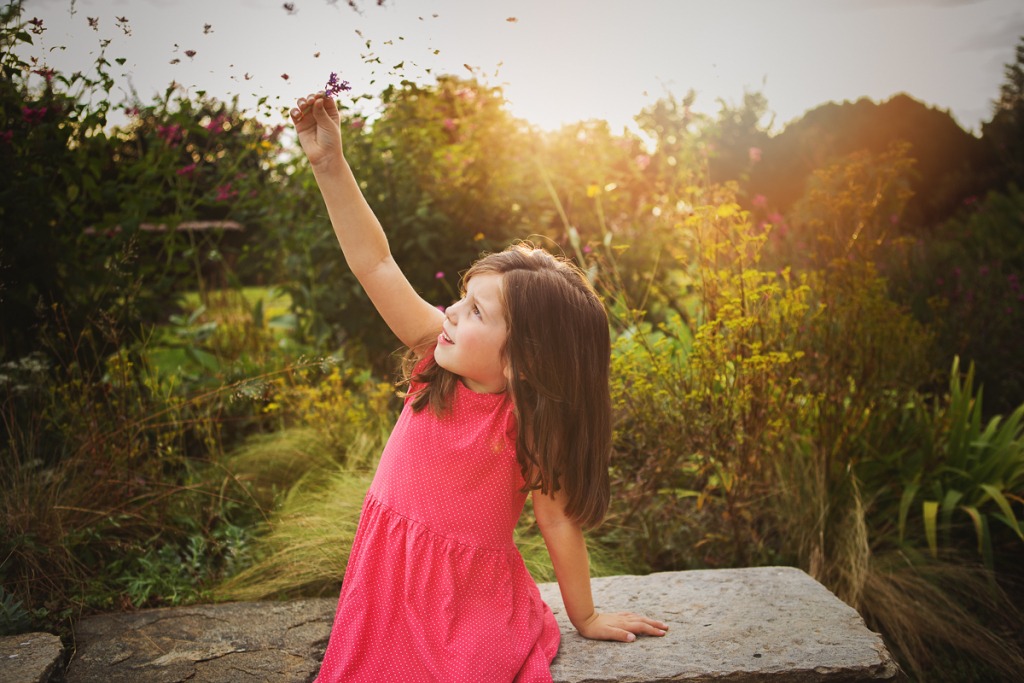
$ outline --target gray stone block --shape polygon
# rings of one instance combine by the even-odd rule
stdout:
[[[756,681],[833,682],[892,678],[897,671],[879,636],[868,630],[859,615],[799,569],[780,567],[759,568],[678,572],[593,579],[595,602],[601,610],[642,612],[671,624],[666,637],[642,638],[631,644],[589,641],[578,635],[566,619],[557,584],[541,584],[540,590],[562,627],[562,645],[551,669],[555,683],[648,683],[664,681]],[[220,683],[239,680],[293,682],[313,680],[329,636],[336,602],[335,597],[287,602],[240,603],[103,615],[81,620],[77,630],[77,651],[68,671],[67,683],[175,682]]]
[[[868,629],[859,614],[802,571],[788,566],[657,573],[647,576],[621,576],[592,579],[594,598],[599,610],[640,612],[670,624],[665,637],[642,637],[631,643],[605,643],[583,639],[568,622],[556,584],[541,584],[541,593],[558,618],[564,638],[551,669],[555,683],[646,683],[666,681],[710,681],[723,682],[783,681],[797,683],[823,681],[856,681],[894,678],[897,668],[879,636]]]
[[[59,636],[46,633],[29,633],[20,635],[0,637],[0,681],[7,683],[47,683],[61,661],[63,649]]]

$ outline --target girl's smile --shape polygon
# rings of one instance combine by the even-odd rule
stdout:
[[[460,376],[465,386],[478,393],[499,393],[506,389],[505,362],[502,355],[508,331],[505,319],[502,291],[503,276],[496,273],[482,273],[475,276],[467,283],[465,297],[447,308],[435,352],[435,359],[438,365]]]

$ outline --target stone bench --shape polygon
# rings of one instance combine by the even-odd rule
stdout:
[[[593,579],[595,600],[600,609],[644,612],[671,624],[665,638],[641,638],[630,644],[589,641],[579,636],[567,621],[556,584],[542,584],[539,589],[562,625],[563,643],[552,667],[553,680],[560,683],[636,683],[662,681],[829,681],[855,681],[893,678],[898,670],[878,635],[869,631],[858,614],[802,571],[787,566],[657,573],[647,576],[621,576]],[[67,673],[67,683],[171,682],[310,681],[315,676],[331,627],[336,601],[335,597],[284,602],[234,603],[102,615],[83,619],[76,630],[77,648]],[[9,680],[0,661],[0,680]]]

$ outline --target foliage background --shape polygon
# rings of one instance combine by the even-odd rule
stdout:
[[[1021,562],[1024,557],[1024,365],[1020,362],[1024,220],[1021,183],[1023,41],[980,138],[965,133],[946,115],[903,95],[881,103],[826,104],[777,133],[768,128],[768,102],[756,92],[708,117],[691,112],[695,95],[668,96],[636,115],[646,139],[588,120],[546,134],[507,114],[500,86],[446,75],[428,86],[405,83],[385,91],[374,119],[342,103],[347,155],[408,276],[424,297],[442,306],[456,297],[460,272],[480,253],[526,238],[577,260],[603,294],[613,323],[613,394],[616,416],[612,506],[607,522],[589,539],[595,574],[774,564],[796,565],[821,581],[880,630],[910,676],[930,680],[1011,679],[1022,665]],[[204,601],[336,593],[366,487],[399,405],[393,380],[397,346],[344,266],[308,167],[283,131],[236,107],[171,87],[153,102],[114,101],[106,53],[87,71],[64,75],[16,56],[37,30],[15,2],[3,9],[0,97],[0,405],[2,516],[0,630],[50,628],[66,634],[84,613]],[[535,578],[550,581],[551,569],[528,507],[516,536]],[[263,102],[263,118],[284,119]],[[129,123],[108,125],[117,110]]]

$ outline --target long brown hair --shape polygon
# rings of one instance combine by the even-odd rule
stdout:
[[[508,334],[501,354],[507,363],[510,393],[518,418],[517,457],[527,490],[540,489],[543,494],[564,490],[567,515],[585,527],[596,526],[603,518],[609,502],[608,466],[611,447],[611,406],[609,386],[610,341],[608,321],[604,306],[583,273],[573,263],[523,243],[478,259],[464,275],[462,289],[478,273],[502,274],[502,303]],[[436,414],[444,413],[459,378],[431,361],[411,380],[426,385],[412,397],[414,410],[420,411],[429,405]]]

